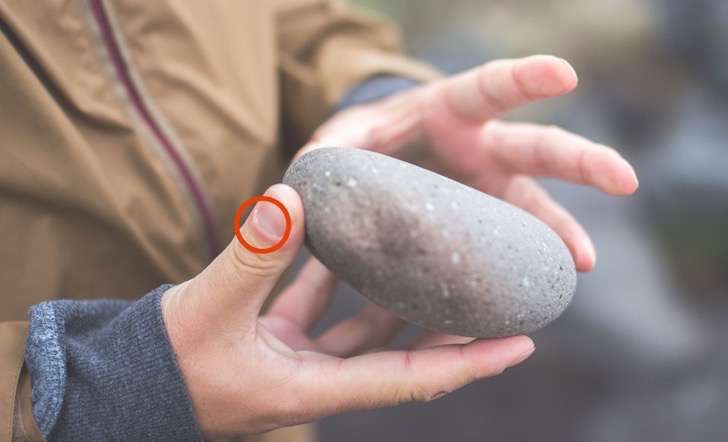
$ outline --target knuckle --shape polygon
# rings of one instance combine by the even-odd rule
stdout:
[[[416,402],[426,402],[431,396],[421,384],[413,383],[397,390],[394,395],[393,405],[399,405]]]
[[[387,134],[387,128],[383,126],[379,125],[374,125],[369,128],[366,131],[364,139],[364,143],[369,147],[379,147],[386,142]]]
[[[409,398],[410,402],[427,402],[430,400],[431,396],[428,391],[424,387],[416,386],[411,390],[409,394]]]
[[[509,104],[499,91],[495,91],[486,77],[486,75],[481,75],[477,80],[477,84],[482,98],[490,109],[497,114],[505,113],[510,108]]]
[[[427,399],[427,402],[430,402],[441,398],[445,396],[451,392],[446,390],[445,390],[441,390],[432,395]]]
[[[588,150],[582,150],[579,154],[577,158],[577,170],[578,178],[581,183],[589,183],[591,179],[591,175],[587,163],[587,158]]]
[[[541,200],[541,196],[537,188],[533,187],[528,179],[524,178],[519,178],[514,181],[512,187],[513,198],[520,207],[530,212],[537,210]]]
[[[458,379],[454,378],[452,373],[444,377],[414,379],[396,392],[395,397],[395,403],[400,404],[410,402],[429,402],[439,398],[454,390],[457,386]],[[411,352],[406,352],[403,362],[404,369],[410,372],[415,373],[422,372],[416,369]]]
[[[232,244],[232,259],[234,266],[238,269],[243,269],[246,274],[252,274],[264,277],[273,275],[277,273],[280,266],[279,259],[277,259],[277,253],[265,254],[252,253],[239,244]]]
[[[440,386],[436,386],[414,385],[407,393],[404,397],[404,401],[399,401],[400,403],[407,402],[425,403],[433,401],[442,397],[451,392],[453,390],[448,387],[444,388]]]
[[[529,77],[525,75],[528,68],[528,58],[521,58],[523,59],[512,60],[508,60],[506,65],[512,86],[515,92],[519,97],[521,102],[529,102],[543,97],[544,96],[533,87],[533,82],[529,81]]]
[[[488,147],[495,150],[506,150],[507,144],[507,139],[505,135],[503,130],[500,130],[499,121],[494,120],[487,123],[482,133],[483,143]]]

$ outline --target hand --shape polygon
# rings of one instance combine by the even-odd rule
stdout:
[[[313,141],[317,144],[368,148],[396,156],[406,146],[414,144],[425,149],[437,162],[434,166],[456,179],[477,189],[503,199],[532,213],[558,233],[569,248],[579,271],[590,271],[595,263],[596,255],[591,240],[579,223],[532,178],[538,176],[551,177],[593,186],[612,195],[625,195],[633,193],[639,185],[634,170],[616,151],[556,127],[498,121],[499,117],[513,109],[536,100],[564,95],[577,86],[577,77],[572,67],[564,60],[549,56],[533,56],[521,59],[494,61],[456,76],[437,81],[373,104],[359,106],[337,114],[317,131]]]
[[[399,321],[372,304],[356,317],[343,321],[315,340],[306,334],[327,308],[335,283],[332,276],[316,259],[307,263],[295,281],[279,296],[265,315],[261,315],[261,309],[270,292],[299,249],[304,235],[302,202],[294,190],[286,185],[275,185],[265,192],[283,203],[291,215],[292,231],[286,244],[276,252],[262,255],[250,252],[235,240],[198,276],[167,291],[162,298],[162,312],[168,335],[192,400],[195,413],[205,437],[213,438],[255,433],[315,420],[324,416],[349,410],[389,406],[415,400],[431,400],[478,379],[495,375],[527,358],[534,350],[533,342],[525,336],[461,343],[472,339],[430,334],[416,341],[410,349],[397,351],[387,350],[363,354],[366,350],[388,344]],[[268,247],[277,242],[284,230],[284,221],[279,209],[269,203],[258,203],[242,227],[243,236],[256,247]]]

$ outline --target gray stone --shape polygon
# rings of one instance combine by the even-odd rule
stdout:
[[[571,300],[576,284],[576,273],[570,253],[560,238],[543,223],[524,211],[443,176],[394,158],[364,150],[343,148],[322,148],[308,153],[293,162],[282,180],[297,190],[303,201],[306,224],[307,244],[314,255],[331,270],[368,298],[408,321],[430,330],[466,336],[495,337],[527,333],[541,328],[559,316]]]

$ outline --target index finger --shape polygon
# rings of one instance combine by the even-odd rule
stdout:
[[[464,345],[446,345],[427,349],[404,351],[390,351],[371,353],[347,359],[323,357],[319,354],[308,353],[314,360],[302,374],[303,397],[299,398],[304,403],[313,405],[312,413],[321,416],[350,410],[386,407],[412,401],[427,401],[438,398],[476,380],[496,375],[526,359],[534,350],[533,340],[525,336],[510,337],[475,341]]]
[[[518,59],[497,60],[442,81],[436,95],[440,99],[459,117],[473,123],[479,123],[489,119],[498,117],[511,110],[527,103],[541,99],[563,95],[573,90],[578,82],[576,73],[569,63],[558,57],[543,55],[537,55]]]

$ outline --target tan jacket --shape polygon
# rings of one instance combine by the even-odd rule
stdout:
[[[52,298],[138,297],[163,282],[178,282],[197,274],[231,238],[231,219],[240,202],[276,181],[292,152],[306,139],[347,89],[370,76],[387,73],[421,79],[432,78],[432,71],[397,54],[397,37],[383,21],[328,0],[216,0],[196,1],[0,0],[0,279],[2,286],[0,321],[23,320],[30,305]],[[0,323],[0,441],[24,434],[39,437],[30,411],[29,380],[21,370],[27,323]]]

